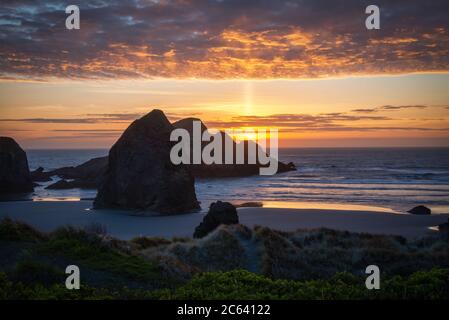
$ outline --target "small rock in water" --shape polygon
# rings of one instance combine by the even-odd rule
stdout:
[[[441,224],[438,226],[438,230],[441,232],[449,232],[449,220],[448,218],[448,222]]]
[[[238,208],[253,208],[257,207],[258,208],[263,207],[263,203],[261,202],[243,202],[245,203],[236,204],[235,207]]]
[[[417,215],[429,215],[431,214],[431,210],[428,208],[424,206],[420,205],[421,206],[417,206],[407,212],[409,213]]]
[[[48,172],[44,172],[44,168],[43,167],[39,167],[39,168],[31,172],[30,171],[31,178],[33,182],[46,182],[51,181],[51,174]]]
[[[236,207],[228,202],[224,202],[218,201],[211,204],[208,213],[198,227],[196,227],[194,234],[194,238],[201,238],[205,236],[222,224],[228,225],[235,224],[239,224],[239,219],[237,213]]]

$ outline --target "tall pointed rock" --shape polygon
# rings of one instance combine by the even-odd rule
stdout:
[[[0,193],[18,193],[33,192],[33,184],[31,180],[26,152],[17,144],[15,140],[9,137],[0,137]]]
[[[115,208],[148,210],[168,214],[175,214],[189,211],[199,208],[194,187],[194,179],[187,168],[181,165],[173,165],[170,159],[170,151],[173,144],[170,140],[170,133],[174,128],[161,110],[153,110],[148,114],[132,123],[110,150],[108,166],[105,176],[94,203],[94,208]]]

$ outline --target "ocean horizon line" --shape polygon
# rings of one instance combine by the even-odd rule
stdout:
[[[305,146],[303,147],[279,147],[278,150],[286,150],[309,149],[328,149],[326,150],[333,149],[449,149],[449,146],[374,146],[362,147],[358,146],[350,147],[345,146],[339,147],[340,146],[330,147],[317,147]],[[112,146],[110,147],[104,147],[92,148],[88,147],[84,148],[30,148],[24,148],[25,151],[38,151],[43,150],[41,151],[58,150],[70,150],[74,151],[79,150],[109,150]]]

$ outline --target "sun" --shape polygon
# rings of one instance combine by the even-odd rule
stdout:
[[[269,130],[267,128],[259,127],[238,127],[240,128],[235,128],[229,129],[230,133],[229,133],[232,138],[237,141],[259,141],[267,139],[269,135],[268,134]]]

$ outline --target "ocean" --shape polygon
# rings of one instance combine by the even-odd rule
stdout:
[[[252,177],[196,180],[197,197],[205,206],[212,201],[220,200],[237,202],[258,201],[263,202],[264,206],[306,208],[376,209],[383,211],[403,212],[420,204],[430,207],[434,213],[449,213],[449,148],[314,148],[281,149],[279,153],[281,161],[294,163],[299,170],[272,176],[256,176]],[[107,149],[86,150],[26,150],[31,171],[41,166],[48,170],[66,166],[78,165],[92,158],[107,155]],[[44,190],[46,184],[36,189],[32,196],[35,201],[90,199],[95,197],[96,190]]]

